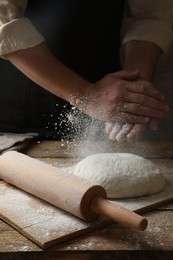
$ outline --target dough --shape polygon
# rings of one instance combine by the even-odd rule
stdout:
[[[75,166],[73,174],[83,178],[89,181],[93,184],[97,184],[103,186],[107,193],[108,198],[125,198],[135,197],[152,194],[156,193],[164,189],[165,183],[164,177],[157,166],[147,159],[133,154],[125,153],[104,153],[100,154],[96,154],[89,156],[82,160]]]

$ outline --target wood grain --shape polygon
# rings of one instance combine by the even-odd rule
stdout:
[[[173,158],[173,142],[147,142],[125,143],[110,142],[106,141],[102,142],[93,142],[95,141],[89,142],[90,141],[82,142],[72,142],[66,141],[68,142],[50,141],[42,141],[38,142],[33,142],[24,152],[28,154],[28,155],[32,157],[43,158],[72,158],[85,157],[91,154],[98,153],[112,153],[112,152],[116,153],[123,152],[136,154],[142,156],[146,158],[160,158],[158,159],[166,158],[168,159]]]
[[[48,249],[51,252],[45,251],[40,254],[36,251],[42,251],[42,249],[8,225],[4,221],[0,221],[0,252],[12,252],[8,259],[23,259],[27,256],[23,254],[25,251],[32,252],[29,256],[38,257],[42,257],[38,259],[57,259],[58,256],[62,259],[105,259],[117,259],[114,257],[124,257],[126,255],[125,250],[130,250],[130,256],[127,251],[127,257],[137,259],[145,259],[147,252],[144,250],[149,250],[148,257],[150,259],[172,259],[173,255],[169,254],[169,251],[164,250],[172,250],[173,246],[172,238],[173,230],[173,203],[145,214],[149,222],[149,227],[143,232],[133,231],[116,224],[107,226],[93,232],[54,246]],[[46,141],[41,141],[41,143],[33,143],[27,150],[30,155],[58,167],[71,166],[87,155],[88,154],[78,152],[75,152],[75,157],[72,156],[69,158],[68,154],[73,155],[73,151],[69,149],[68,143],[65,143],[61,148],[61,143],[54,142]],[[116,147],[115,151],[136,152],[137,154],[145,155],[160,166],[163,171],[171,175],[173,171],[173,160],[168,158],[172,158],[173,142],[164,142],[158,143],[154,142],[146,143],[141,142],[140,144],[134,145],[134,149],[130,144],[130,148],[123,144]],[[97,145],[97,149],[93,148],[94,144],[90,146],[94,152],[101,151],[103,146]],[[70,144],[71,149],[77,144]],[[110,146],[113,147],[107,151],[114,151],[114,147]],[[0,254],[0,259],[6,259]],[[13,252],[19,252],[14,255]],[[66,148],[62,149],[65,144]],[[143,150],[143,145],[145,146],[144,151]],[[147,147],[149,147],[149,151],[147,151]]]
[[[96,221],[92,222],[85,222],[45,202],[1,181],[0,184],[0,217],[20,232],[33,241],[42,248],[46,248],[55,244],[60,243],[84,234],[98,229],[111,224],[114,222],[104,218],[100,218]],[[153,209],[173,201],[173,189],[172,191],[173,179],[171,175],[168,187],[164,191],[154,195],[141,197],[140,198],[124,200],[126,199],[111,201],[130,210],[142,213]]]
[[[52,252],[60,251],[64,252],[71,251],[69,252],[77,251],[75,252],[90,250],[98,251],[109,250],[115,251],[122,250],[172,250],[173,246],[173,211],[169,211],[165,212],[156,210],[143,215],[148,218],[149,224],[148,228],[144,232],[134,231],[123,227],[119,225],[111,225],[90,233],[71,240],[65,243],[59,244],[47,249]],[[0,233],[2,227],[3,231],[0,237],[0,252],[10,252],[41,251],[43,250],[39,247],[2,221],[0,221]]]

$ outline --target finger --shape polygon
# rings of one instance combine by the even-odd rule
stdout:
[[[112,122],[116,122],[115,121],[122,124],[126,123],[135,124],[145,124],[149,122],[150,121],[150,117],[147,117],[133,114],[121,112],[119,113],[115,113],[114,117],[113,115],[112,118]]]
[[[114,73],[110,73],[114,76],[116,76],[116,78],[118,77],[125,80],[131,80],[129,81],[136,80],[139,76],[140,74],[138,70],[136,70],[131,72],[124,70],[119,71]]]
[[[107,134],[110,134],[112,130],[114,124],[111,122],[106,122],[105,130]]]
[[[126,141],[127,137],[127,136],[130,132],[133,127],[133,125],[131,124],[124,124],[122,127],[122,128],[117,135],[116,138],[117,141],[120,142]]]
[[[157,110],[146,106],[140,105],[142,104],[128,103],[124,103],[123,105],[119,106],[118,111],[119,112],[126,112],[131,113],[136,115],[145,116],[149,116],[155,118],[162,118],[164,115],[166,113],[160,110]]]
[[[122,125],[118,123],[115,123],[112,128],[112,130],[109,135],[109,138],[113,141],[117,140],[116,139],[116,137],[119,132],[122,128]]]
[[[152,97],[160,100],[164,100],[165,97],[164,96],[162,92],[156,89],[151,85],[153,84],[142,84],[138,82],[134,82],[130,84],[128,84],[128,89],[132,92],[145,94]]]
[[[157,119],[153,119],[155,118],[151,119],[150,123],[150,127],[152,131],[156,131],[158,128],[158,123]]]
[[[141,94],[130,92],[126,94],[128,95],[123,99],[127,102],[140,104],[144,104],[144,105],[149,107],[159,109],[157,110],[162,110],[166,112],[167,112],[169,108],[167,104],[166,103],[153,98],[145,95],[143,94]]]
[[[137,141],[144,131],[146,127],[146,125],[144,124],[136,124],[131,131],[127,136],[127,142],[130,142]]]

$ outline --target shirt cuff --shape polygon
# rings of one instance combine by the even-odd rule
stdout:
[[[128,22],[125,22],[123,26],[122,35],[122,43],[124,44],[128,42],[133,40],[146,41],[151,42],[159,46],[163,52],[167,51],[173,44],[173,32],[171,28],[165,23],[158,21],[148,20],[144,21],[135,21],[131,19],[131,21],[129,18]]]
[[[8,53],[13,52],[17,50],[24,49],[31,47],[33,47],[45,41],[44,37],[37,31],[30,21],[26,18],[21,18],[19,19],[15,19],[5,24],[0,27],[0,56],[2,56]]]

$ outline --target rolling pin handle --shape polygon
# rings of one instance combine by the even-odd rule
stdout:
[[[90,205],[90,210],[100,215],[103,215],[108,217],[114,221],[118,222],[118,223],[123,225],[140,231],[144,231],[147,227],[148,223],[147,219],[139,215],[138,214],[127,209],[118,205],[116,205],[108,201],[101,197],[94,197],[91,202]]]

